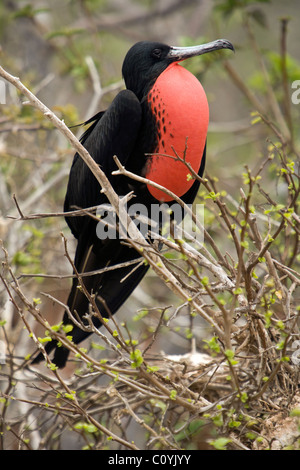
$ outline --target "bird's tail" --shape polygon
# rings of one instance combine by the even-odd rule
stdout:
[[[92,273],[94,275],[82,276],[81,280],[84,285],[84,289],[80,288],[78,278],[74,277],[72,287],[67,304],[69,310],[74,317],[80,319],[82,323],[82,328],[74,324],[68,312],[66,310],[63,319],[63,325],[72,324],[73,328],[70,334],[74,343],[77,344],[87,338],[91,333],[84,326],[84,320],[81,319],[90,311],[88,296],[84,292],[85,288],[89,294],[94,294],[95,302],[99,310],[102,317],[106,318],[115,313],[126,300],[147,272],[148,268],[140,259],[140,254],[135,250],[127,245],[123,244],[118,240],[112,240],[105,247],[105,254],[103,246],[98,247],[93,245],[89,246],[85,253],[84,261],[81,265],[80,273]],[[52,361],[57,367],[61,368],[65,366],[69,353],[68,349],[59,345],[56,340],[53,340],[44,347],[48,355],[55,349],[54,356]],[[102,323],[100,317],[94,316],[92,318],[94,325],[98,328]],[[40,352],[37,357],[33,359],[32,364],[40,362],[45,357]]]

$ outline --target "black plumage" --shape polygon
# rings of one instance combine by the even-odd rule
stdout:
[[[156,118],[151,109],[148,98],[148,94],[159,75],[171,64],[188,57],[223,48],[232,48],[231,44],[224,40],[220,40],[195,48],[174,48],[160,43],[142,42],[132,47],[125,57],[122,70],[127,90],[120,91],[106,112],[101,112],[88,121],[89,127],[82,136],[81,141],[92,157],[105,173],[118,195],[123,196],[134,190],[134,203],[140,202],[149,207],[153,203],[159,203],[150,193],[147,186],[120,175],[111,175],[117,168],[113,158],[114,154],[127,169],[142,176],[145,174],[150,154],[155,152],[161,135]],[[66,217],[66,220],[72,233],[77,240],[77,246],[74,264],[78,273],[86,273],[138,259],[142,255],[118,238],[98,238],[96,230],[97,221],[88,216]],[[143,262],[134,271],[132,265],[104,272],[96,275],[82,277],[83,282],[88,292],[94,294],[97,305],[103,317],[114,314],[130,295],[149,269]],[[70,173],[64,207],[65,212],[78,208],[86,208],[104,204],[107,200],[93,174],[78,154],[75,154]],[[78,281],[75,276],[67,304],[73,315],[82,319],[89,310],[89,302],[83,291],[78,288]],[[53,361],[59,368],[65,366],[69,351],[53,340],[46,345],[47,354],[55,349]],[[188,204],[193,202],[198,190],[199,182],[195,181],[182,197],[183,201]],[[85,339],[90,333],[74,325],[71,334],[76,345]],[[201,177],[205,164],[205,146],[199,171]],[[63,318],[63,324],[72,323],[66,311]],[[96,327],[101,326],[101,320],[93,315],[93,321]],[[44,356],[40,353],[32,363],[39,362]]]

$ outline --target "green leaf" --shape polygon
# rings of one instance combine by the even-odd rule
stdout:
[[[147,372],[149,373],[153,373],[158,371],[159,369],[159,367],[157,366],[148,366],[147,368]]]
[[[131,367],[134,368],[140,367],[143,362],[143,359],[141,351],[138,349],[136,349],[130,353],[130,359],[132,360]]]
[[[219,439],[213,440],[209,442],[216,450],[226,450],[226,448],[227,444],[231,442],[231,440],[229,438],[221,437]]]
[[[91,346],[92,348],[98,350],[104,350],[107,349],[103,346],[97,343],[93,342],[92,341]]]
[[[296,409],[295,407],[292,411],[291,409],[290,416],[293,417],[300,417],[300,409],[298,406]]]
[[[241,421],[231,420],[228,424],[229,427],[232,428],[237,428],[241,425]]]
[[[220,351],[220,346],[218,342],[218,338],[215,336],[214,336],[209,340],[203,340],[211,350],[217,353],[221,352]]]
[[[223,423],[223,418],[221,414],[219,414],[215,416],[212,419],[214,424],[218,427],[219,427],[223,426],[224,422]]]
[[[243,293],[243,289],[241,287],[239,287],[237,288],[232,292],[236,295],[239,295]]]
[[[78,422],[74,427],[79,430],[83,430],[88,433],[96,433],[98,431],[97,427],[92,424],[83,422]]]
[[[224,352],[226,357],[228,361],[231,365],[235,365],[238,364],[238,361],[234,359],[234,355],[235,355],[234,351],[230,349],[226,349],[228,350],[224,350],[226,351]]]
[[[73,391],[70,393],[65,393],[64,396],[69,399],[74,401],[75,399],[76,393],[77,392]]]
[[[202,285],[207,286],[209,283],[209,278],[207,276],[203,276],[201,280]]]
[[[68,324],[66,325],[65,325],[62,327],[64,332],[67,334],[68,333],[73,330],[74,327],[72,326],[74,325]]]
[[[246,403],[248,400],[248,396],[246,392],[242,392],[244,393],[241,393],[241,395],[238,395],[238,396],[243,403]]]
[[[47,336],[43,338],[39,337],[38,336],[38,341],[43,344],[44,343],[52,341],[52,338],[49,336]]]
[[[133,317],[134,322],[135,321],[138,321],[143,318],[147,315],[148,315],[149,311],[148,309],[144,309],[140,311]]]
[[[249,247],[249,245],[248,241],[242,241],[241,244],[242,247],[246,249],[250,248]]]
[[[213,191],[211,192],[207,195],[206,194],[205,199],[211,199],[215,201],[220,195],[220,193],[216,193]]]

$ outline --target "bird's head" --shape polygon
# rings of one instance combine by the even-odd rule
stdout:
[[[123,63],[122,72],[125,81],[126,87],[135,93],[140,100],[147,93],[151,86],[162,72],[172,63],[182,61],[188,58],[204,54],[210,52],[222,49],[229,49],[234,50],[233,45],[228,41],[224,39],[220,39],[201,45],[186,47],[176,47],[157,42],[141,41],[132,46],[126,55]]]

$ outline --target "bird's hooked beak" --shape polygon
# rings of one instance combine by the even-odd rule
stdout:
[[[234,46],[227,40],[223,39],[219,39],[214,41],[201,45],[186,47],[171,47],[168,53],[167,58],[171,59],[172,62],[184,60],[188,58],[201,55],[210,52],[222,49],[229,49],[234,51]]]

